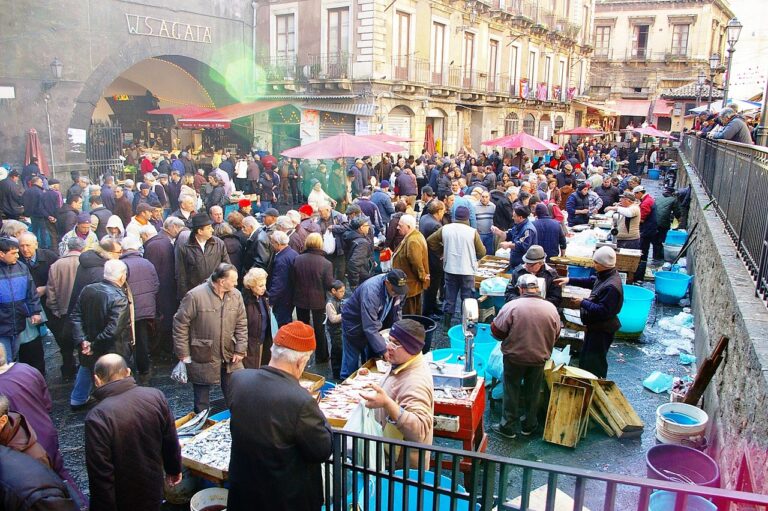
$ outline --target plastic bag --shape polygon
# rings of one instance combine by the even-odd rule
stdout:
[[[655,371],[643,381],[643,386],[649,390],[656,393],[662,393],[671,389],[673,384],[674,379],[671,375],[659,372],[660,371]]]
[[[363,434],[372,436],[383,437],[383,428],[375,418],[374,410],[366,407],[364,402],[360,402],[350,415],[343,429],[344,431]],[[376,445],[372,442],[368,442],[368,468],[372,470],[376,470]],[[357,440],[357,459],[353,461],[357,466],[361,466],[364,462],[365,458],[365,442],[362,440]],[[347,447],[347,451],[350,456],[353,451],[352,446],[353,439],[349,439]]]
[[[188,381],[188,377],[187,375],[186,364],[180,360],[173,370],[171,374],[171,378],[178,383],[182,384],[186,384]]]
[[[565,365],[569,365],[571,357],[570,352],[571,345],[567,345],[563,350],[559,350],[554,348],[552,352],[551,359],[554,363],[556,367],[561,364]]]
[[[323,249],[326,254],[331,255],[335,253],[336,247],[336,241],[334,236],[332,232],[328,228],[323,236]]]
[[[502,277],[491,277],[482,281],[480,287],[480,295],[499,296],[504,296],[505,290],[510,280]]]

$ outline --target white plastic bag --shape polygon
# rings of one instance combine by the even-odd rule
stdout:
[[[323,237],[323,249],[326,254],[331,255],[335,253],[336,247],[336,241],[334,236],[330,229],[327,229]]]
[[[186,384],[188,381],[188,377],[187,375],[186,364],[180,360],[173,370],[171,374],[171,378],[178,383],[182,384]]]
[[[343,429],[345,431],[364,434],[372,436],[383,437],[383,428],[375,418],[374,410],[366,407],[364,402],[360,402],[350,415]],[[376,447],[373,442],[368,442],[368,468],[372,470],[376,470]],[[353,462],[359,466],[363,464],[365,459],[365,441],[358,440],[357,450],[358,458]],[[352,439],[347,446],[347,452],[351,457],[352,451]]]

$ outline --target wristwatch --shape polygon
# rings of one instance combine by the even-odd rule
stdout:
[[[388,415],[386,419],[388,423],[389,423],[396,426],[405,411],[402,406],[399,406],[399,410],[398,417],[394,420],[390,417]]]

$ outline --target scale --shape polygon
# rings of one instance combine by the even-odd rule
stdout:
[[[431,370],[435,387],[466,388],[464,387],[474,388],[477,382],[477,373],[474,367],[474,341],[477,331],[477,324],[479,320],[479,306],[477,300],[472,298],[463,300],[462,307],[462,331],[464,335],[465,343],[464,354],[460,358],[464,363],[434,362],[428,362]]]

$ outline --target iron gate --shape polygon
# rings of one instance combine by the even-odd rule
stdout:
[[[121,158],[122,142],[122,131],[121,126],[98,123],[92,123],[89,127],[86,140],[86,157],[89,170],[89,177],[93,183],[100,183],[100,177],[108,173],[117,177],[121,177],[123,166]]]

